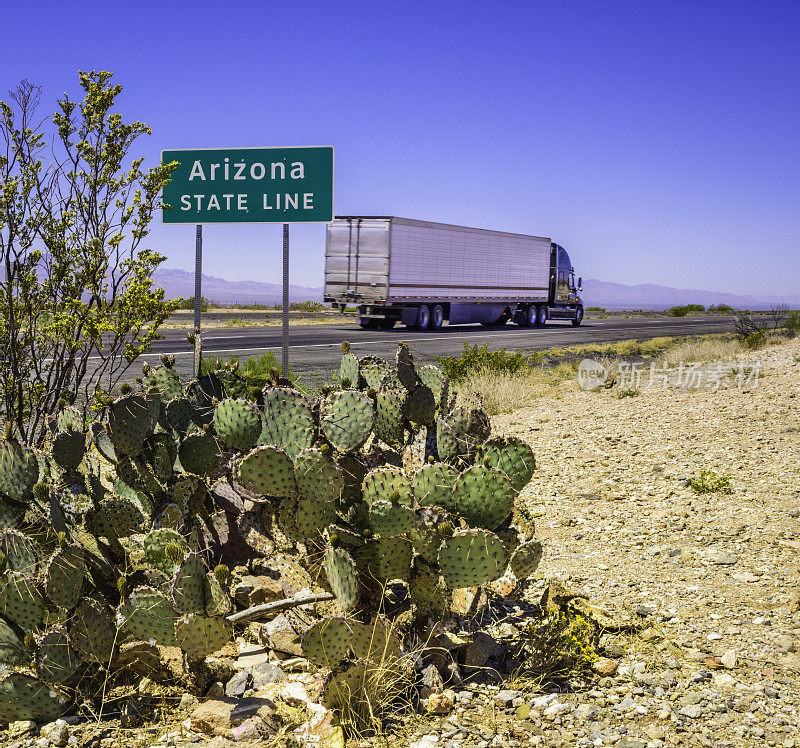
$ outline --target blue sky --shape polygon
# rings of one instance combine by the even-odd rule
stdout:
[[[156,161],[163,147],[333,145],[336,149],[336,213],[341,214],[389,214],[549,236],[569,249],[579,275],[626,283],[644,282],[747,293],[797,294],[800,255],[800,2],[683,2],[348,2],[83,2],[76,4],[48,1],[36,4],[35,16],[25,3],[5,3],[2,93],[24,78],[43,86],[43,102],[49,112],[63,90],[76,94],[77,69],[108,69],[125,88],[119,104],[124,116],[148,122],[155,133],[141,145],[145,156]],[[233,280],[280,281],[279,226],[206,226],[204,272]],[[324,226],[293,226],[291,282],[311,286],[322,285]],[[157,224],[148,242],[169,257],[167,267],[193,268],[194,228]]]

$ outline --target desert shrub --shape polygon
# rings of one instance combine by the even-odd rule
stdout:
[[[766,344],[768,335],[767,331],[763,329],[754,332],[746,336],[744,340],[744,343],[746,347],[752,350],[756,350],[761,348]]]
[[[640,389],[627,389],[618,391],[616,396],[619,400],[627,397],[637,397],[640,393]]]
[[[736,310],[732,307],[726,304],[719,304],[717,305],[712,305],[707,308],[707,311],[722,314],[733,314]]]
[[[542,620],[530,622],[521,633],[521,642],[518,655],[524,664],[519,668],[522,674],[548,680],[562,680],[590,669],[597,656],[594,645],[595,633],[591,624],[582,615],[560,612],[551,612]]]
[[[671,307],[667,310],[668,316],[679,317],[684,317],[691,313],[704,312],[706,307],[698,304],[689,304]]]
[[[784,324],[784,328],[789,336],[794,337],[800,334],[800,310],[793,310],[788,313]]]
[[[480,347],[476,344],[472,345],[464,340],[464,351],[458,356],[436,357],[437,362],[447,376],[454,382],[463,381],[470,373],[479,372],[508,373],[513,374],[525,371],[542,361],[542,354],[538,353],[527,354],[523,351],[508,351],[506,347],[495,351],[490,351],[487,343]]]
[[[192,297],[178,299],[178,304],[177,308],[181,310],[194,310],[195,296],[190,296]],[[208,311],[209,303],[208,298],[201,296],[200,299],[200,307],[202,313]]]
[[[718,493],[728,494],[732,493],[732,485],[729,477],[717,475],[709,470],[703,470],[697,478],[690,479],[689,484],[694,492],[699,494]]]
[[[201,374],[208,374],[227,367],[235,367],[238,363],[238,372],[250,385],[263,387],[273,374],[283,377],[282,369],[274,352],[268,351],[258,356],[253,356],[242,361],[236,356],[225,359],[217,357],[207,357],[202,360]],[[297,376],[290,370],[287,378],[294,384],[297,380]]]

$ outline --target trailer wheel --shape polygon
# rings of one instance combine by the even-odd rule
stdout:
[[[519,306],[514,315],[514,321],[518,326],[525,327],[529,326],[528,307],[524,306]]]
[[[582,322],[584,313],[583,307],[577,307],[576,312],[576,316],[571,322],[573,326],[580,326]]]
[[[444,313],[443,309],[441,305],[438,304],[432,307],[431,313],[430,324],[430,329],[435,330],[441,329],[444,319]]]
[[[419,330],[423,331],[428,329],[431,321],[431,315],[429,307],[425,304],[422,304],[418,307],[415,327]]]
[[[359,320],[359,324],[362,329],[374,329],[376,326],[376,320],[366,317],[360,317]]]
[[[379,323],[379,329],[384,330],[392,330],[395,326],[397,320],[390,318],[382,318]]]

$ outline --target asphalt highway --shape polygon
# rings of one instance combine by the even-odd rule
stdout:
[[[559,346],[608,342],[631,339],[644,340],[662,336],[676,336],[732,332],[732,317],[716,317],[650,318],[613,318],[586,320],[580,327],[573,327],[570,322],[552,321],[544,328],[522,328],[510,323],[503,327],[490,328],[477,325],[445,326],[436,332],[422,332],[399,327],[393,331],[363,330],[348,318],[340,325],[331,324],[315,326],[290,326],[290,366],[294,372],[311,379],[328,374],[339,365],[341,341],[348,340],[355,355],[372,354],[387,358],[393,357],[399,340],[410,344],[416,360],[424,363],[433,361],[434,357],[461,353],[464,341],[481,345],[488,342],[491,350],[505,347],[511,350],[539,350]],[[214,328],[203,334],[203,356],[214,355],[225,358],[236,356],[242,359],[272,350],[280,361],[281,327]],[[140,358],[153,363],[162,352],[176,355],[176,367],[182,376],[190,377],[194,351],[186,340],[186,332],[170,330],[164,332],[164,339],[154,344],[154,352]]]

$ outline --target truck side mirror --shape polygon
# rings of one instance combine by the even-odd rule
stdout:
[[[582,279],[580,276],[578,279],[578,283],[577,287],[580,289],[582,286]]]

